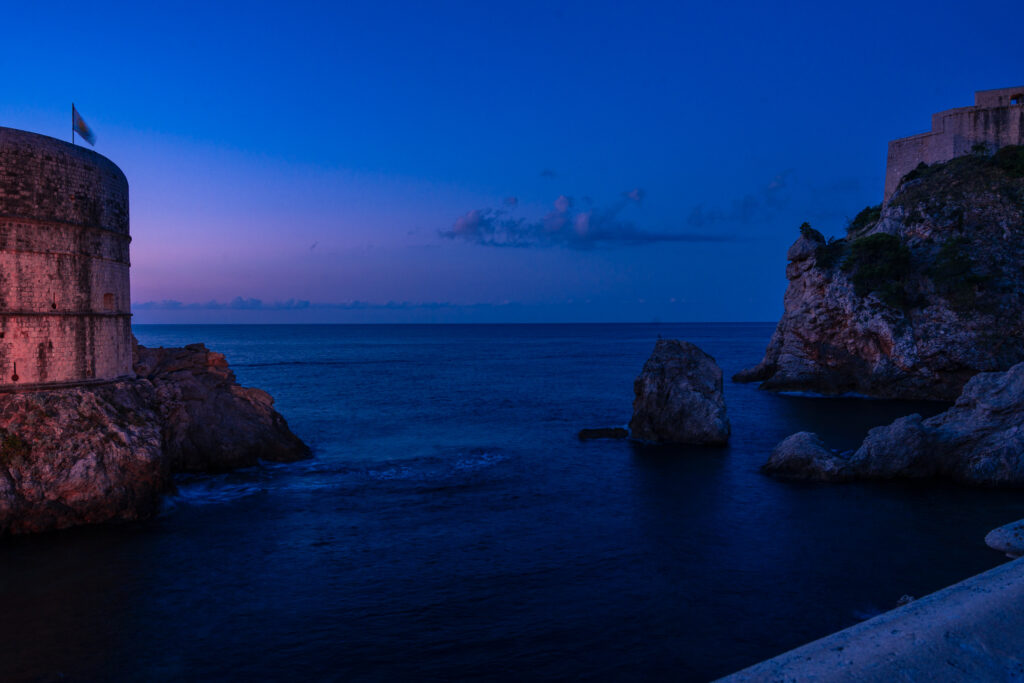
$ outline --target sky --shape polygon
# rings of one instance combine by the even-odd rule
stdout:
[[[774,321],[782,311],[786,249],[803,221],[836,236],[861,208],[881,202],[887,140],[928,130],[932,112],[973,104],[973,91],[1024,84],[1020,39],[1024,2],[989,2],[984,17],[966,11],[964,3],[550,2],[323,3],[298,0],[287,3],[13,3],[4,10],[8,30],[0,44],[0,124],[69,140],[71,101],[97,135],[95,150],[118,164],[130,180],[133,313],[137,323]]]

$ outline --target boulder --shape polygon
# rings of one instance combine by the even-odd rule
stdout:
[[[855,472],[869,473],[875,478],[909,477],[916,478],[935,476],[939,470],[939,462],[930,446],[929,434],[923,424],[922,418],[918,413],[895,420],[891,425],[871,429],[862,444],[850,458],[850,469]]]
[[[1023,486],[1024,479],[1024,362],[1005,372],[979,374],[969,381],[954,405],[946,411],[927,419],[916,414],[901,418],[887,426],[871,429],[860,447],[842,463],[841,476],[830,479],[871,479],[941,477],[968,484],[996,486]],[[763,469],[769,473],[814,480],[822,479],[818,472],[832,470],[836,464],[835,457],[816,437],[812,440],[803,432],[788,438],[779,445]]]
[[[727,443],[730,432],[723,392],[722,372],[713,358],[689,342],[673,340],[659,340],[634,384],[633,415],[629,425],[632,436],[637,439],[657,443],[721,445]]]
[[[849,478],[847,458],[835,451],[828,449],[816,434],[809,432],[799,432],[788,437],[777,445],[768,461],[761,469],[766,472],[783,477],[813,481],[842,481]]]
[[[1024,556],[1024,520],[1019,520],[990,531],[985,538],[985,542],[988,546],[1005,554],[1012,559]]]

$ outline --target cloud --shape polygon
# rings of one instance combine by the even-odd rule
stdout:
[[[793,170],[789,169],[778,174],[762,189],[754,193],[749,193],[736,200],[727,208],[713,207],[709,208],[701,204],[693,207],[687,216],[687,224],[694,228],[702,228],[722,224],[744,224],[768,222],[777,217],[789,204],[788,189]]]
[[[518,198],[514,196],[509,196],[504,199],[504,204],[508,207],[516,207],[518,204]]]
[[[613,245],[639,245],[663,242],[720,242],[729,240],[729,236],[702,233],[642,230],[633,223],[619,216],[629,206],[640,202],[646,194],[641,188],[623,193],[615,203],[602,209],[595,209],[588,203],[584,210],[574,211],[574,200],[569,196],[561,195],[553,202],[552,209],[538,220],[528,220],[503,209],[474,209],[457,218],[450,230],[440,232],[441,237],[485,246],[508,247],[541,247],[560,246],[579,249]]]
[[[215,300],[200,302],[185,303],[175,300],[167,300],[133,303],[132,308],[139,310],[295,310],[309,308],[311,305],[309,301],[292,299],[265,304],[262,300],[254,298],[237,297],[231,301],[222,303]]]
[[[540,177],[551,178],[555,178],[557,175],[555,171],[549,168],[544,168],[540,173]]]
[[[337,302],[320,302],[316,303],[305,300],[290,299],[285,301],[267,302],[254,298],[237,297],[229,302],[210,301],[185,303],[175,300],[150,301],[132,303],[132,309],[139,311],[207,311],[212,310],[283,311],[306,310],[393,310],[449,308],[457,305],[447,302],[425,302],[391,301],[383,303],[374,303],[361,301]]]

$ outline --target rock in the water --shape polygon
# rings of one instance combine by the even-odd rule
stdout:
[[[873,428],[851,458],[850,468],[863,477],[866,472],[873,478],[920,478],[936,476],[940,470],[936,452],[932,449],[930,436],[919,413],[897,419],[888,426]]]
[[[606,428],[584,429],[577,434],[580,440],[605,439],[623,439],[629,437],[629,430],[620,427],[618,428]]]
[[[290,431],[285,420],[273,407],[273,398],[261,389],[240,387],[223,354],[209,351],[203,344],[192,344],[180,349],[150,348],[137,346],[136,374],[151,381],[155,388],[161,420],[165,451],[174,471],[223,471],[256,464],[259,460],[292,461],[309,457],[309,448]]]
[[[777,445],[768,461],[761,469],[765,472],[780,476],[811,481],[842,481],[848,479],[847,469],[848,461],[842,455],[827,448],[820,438],[812,432],[799,432],[788,437]]]
[[[993,530],[986,535],[985,542],[989,547],[1002,552],[1012,559],[1024,556],[1024,520],[1019,520]]]
[[[138,349],[135,370],[139,378],[114,383],[38,391],[0,393],[0,535],[47,531],[85,524],[144,519],[156,512],[161,495],[171,487],[171,473],[181,471],[219,471],[254,464],[259,460],[293,460],[309,456],[309,448],[291,432],[265,392],[238,386],[223,357],[198,344],[181,349]]]
[[[730,427],[723,394],[722,372],[713,358],[689,342],[673,340],[659,340],[634,385],[633,416],[629,425],[632,436],[638,439],[658,443],[721,445],[727,443],[730,433]]]
[[[157,508],[160,496],[170,486],[170,468],[161,446],[160,426],[153,387],[147,382],[127,381],[101,386],[0,394],[0,534],[40,532],[99,522],[135,520],[151,516]]]
[[[1017,486],[1024,484],[1024,362],[1003,373],[982,373],[971,379],[954,405],[946,411],[927,419],[916,414],[898,419],[890,425],[872,429],[860,447],[842,463],[841,476],[832,479],[867,479],[941,477],[967,484]],[[834,454],[822,445],[818,449],[805,448],[800,451],[804,467],[779,468],[787,460],[773,455],[764,469],[770,473],[812,479],[821,479],[817,472],[835,467]],[[791,441],[803,435],[798,433],[779,444],[776,453]]]
[[[973,374],[1004,370],[1024,360],[1024,215],[1024,176],[1015,170],[1024,157],[1024,147],[1007,147],[994,157],[968,156],[928,168],[918,179],[904,183],[885,206],[865,210],[850,224],[846,237],[827,243],[806,231],[789,250],[784,312],[760,364],[736,374],[734,381],[761,381],[764,389],[812,391],[827,394],[855,393],[890,398],[953,400]]]

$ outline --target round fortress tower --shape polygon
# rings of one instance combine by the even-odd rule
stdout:
[[[0,390],[98,382],[133,376],[129,276],[129,227],[128,182],[118,166],[93,151],[46,136],[0,127]]]

